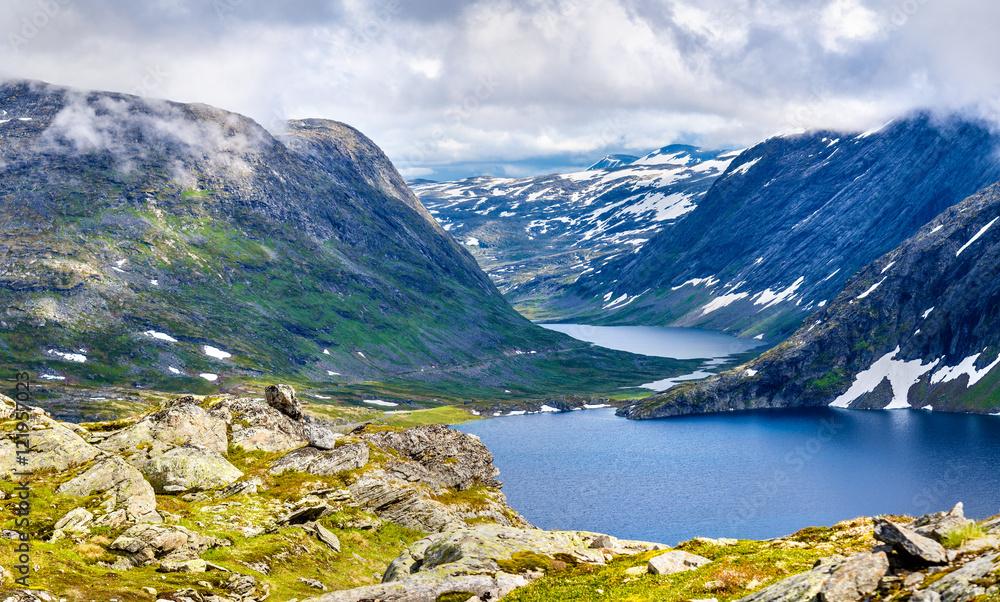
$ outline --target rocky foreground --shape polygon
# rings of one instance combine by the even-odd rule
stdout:
[[[0,395],[0,467],[3,537],[0,541],[0,599],[4,602],[78,600],[233,602],[310,600],[314,602],[531,600],[588,599],[846,602],[913,599],[917,602],[952,602],[1000,598],[1000,518],[978,524],[963,517],[961,507],[916,519],[859,519],[766,542],[698,539],[675,546],[622,540],[598,533],[536,530],[506,504],[489,451],[476,438],[436,425],[405,429],[326,425],[305,416],[290,386],[267,387],[264,400],[230,396],[177,398],[143,416],[115,422],[76,425],[56,421],[37,408],[19,416],[12,401]],[[33,450],[28,454],[30,525],[14,522],[21,501],[17,487],[17,432],[28,432]],[[23,583],[22,533],[28,540],[29,590]]]

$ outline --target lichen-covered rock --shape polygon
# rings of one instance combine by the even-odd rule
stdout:
[[[142,566],[152,564],[158,560],[162,562],[178,562],[195,559],[210,548],[217,545],[217,541],[180,526],[172,526],[140,524],[130,528],[110,544],[109,549],[124,556],[135,566]]]
[[[394,479],[383,471],[369,471],[348,487],[355,504],[362,508],[375,514],[381,519],[401,526],[420,531],[437,533],[462,527],[466,524],[444,504],[423,496],[420,491],[408,484]]]
[[[43,415],[36,414],[26,421],[31,429],[28,435],[32,451],[27,456],[27,466],[18,465],[16,459],[18,446],[13,432],[0,434],[0,479],[8,479],[17,471],[35,472],[45,470],[64,471],[91,461],[101,454],[100,450],[89,444],[70,426]]]
[[[15,416],[16,410],[16,401],[2,394],[0,394],[0,421],[11,419]]]
[[[361,434],[362,438],[380,447],[394,450],[413,461],[391,462],[385,468],[405,480],[419,482],[438,487],[452,487],[463,491],[478,484],[500,489],[502,485],[496,478],[500,472],[493,464],[493,456],[482,442],[471,436],[440,425],[428,425],[408,429],[402,432],[390,431]]]
[[[191,396],[180,398],[171,406],[145,416],[138,423],[113,434],[98,444],[99,448],[128,456],[138,454],[139,458],[132,460],[140,466],[146,459],[178,446],[188,445],[199,446],[223,455],[228,453],[227,427],[225,421],[201,408]]]
[[[1000,554],[993,554],[988,556],[974,560],[968,563],[931,584],[926,590],[938,594],[942,602],[965,602],[986,594],[986,586],[982,581],[1000,568]]]
[[[141,470],[157,493],[182,493],[192,491],[201,491],[222,488],[230,485],[242,477],[243,473],[222,456],[212,450],[190,446],[183,446],[174,448],[147,461]]]
[[[262,401],[238,397],[227,397],[211,406],[208,413],[220,419],[230,426],[230,438],[233,444],[247,451],[285,452],[301,447],[309,442],[310,436],[305,423],[291,418]]]
[[[648,572],[657,575],[665,575],[685,571],[692,570],[711,562],[711,560],[701,556],[678,550],[673,550],[651,558],[648,562]]]
[[[325,450],[330,450],[335,449],[338,439],[342,437],[342,434],[333,432],[330,428],[308,424],[309,446]]]
[[[330,451],[326,451],[313,447],[306,447],[293,451],[274,462],[270,470],[271,474],[278,475],[288,471],[306,472],[312,474],[323,476],[328,476],[349,470],[361,468],[367,464],[369,459],[369,446],[364,442],[345,445]]]
[[[883,552],[872,554],[863,554],[850,558],[837,555],[819,560],[812,570],[785,579],[766,588],[742,598],[740,602],[833,602],[858,602],[875,592],[881,577],[888,571],[888,560]]]
[[[530,552],[551,557],[563,553],[581,563],[603,565],[606,559],[601,551],[589,548],[595,534],[565,531],[545,531],[533,529],[523,529],[493,525],[482,525],[432,535],[413,544],[390,564],[383,578],[384,582],[405,580],[416,574],[438,578],[480,574],[493,574],[503,571],[497,561],[510,559],[515,553]]]
[[[439,579],[418,577],[406,581],[387,583],[334,592],[306,600],[303,602],[365,602],[376,600],[383,602],[436,602],[443,595],[456,592],[469,593],[468,600],[499,600],[515,589],[529,584],[529,580],[523,576],[501,573],[494,575],[473,575]]]
[[[303,415],[299,401],[296,396],[294,388],[289,385],[280,384],[268,386],[264,391],[266,400],[270,406],[276,409],[294,420],[302,419]]]
[[[881,579],[887,572],[889,568],[888,558],[885,553],[879,552],[870,554],[862,554],[852,557],[831,575],[823,585],[819,592],[820,602],[855,602],[863,600],[875,592]]]
[[[929,564],[947,564],[947,553],[940,543],[881,517],[875,517],[874,522],[874,535],[876,539],[892,546],[896,551],[914,561]]]
[[[89,532],[89,525],[93,522],[94,514],[83,508],[76,508],[70,511],[54,524],[54,529],[58,531],[78,533],[85,533]]]
[[[117,456],[110,456],[97,461],[57,488],[57,493],[81,497],[99,494],[103,495],[101,505],[109,516],[118,510],[124,511],[123,519],[135,521],[146,519],[157,520],[154,516],[156,504],[155,493],[152,487],[138,470]]]

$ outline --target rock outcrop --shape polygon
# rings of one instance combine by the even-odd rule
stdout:
[[[739,602],[808,602],[812,601],[827,602],[858,602],[875,592],[881,579],[888,572],[889,565],[886,555],[881,552],[872,554],[863,554],[850,558],[834,556],[820,560],[812,570],[789,578],[744,598]]]
[[[294,419],[270,406],[265,401],[239,397],[228,397],[209,406],[209,414],[222,420],[230,428],[230,438],[233,444],[247,451],[283,452],[298,448],[310,442],[310,435],[306,423]]]
[[[167,526],[140,524],[130,528],[110,544],[109,549],[124,556],[135,566],[144,566],[158,562],[176,562],[196,559],[210,548],[219,544],[214,539],[205,537],[195,532],[180,526]]]

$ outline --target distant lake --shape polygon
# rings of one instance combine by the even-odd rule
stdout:
[[[535,525],[545,529],[587,530],[671,544],[697,536],[763,539],[784,535],[807,526],[829,525],[841,520],[884,513],[916,515],[950,508],[958,501],[964,502],[967,517],[984,518],[998,513],[1000,498],[1000,417],[909,411],[855,411],[823,409],[744,412],[633,422],[615,416],[612,409],[495,418],[456,426],[458,430],[479,436],[492,452],[510,505]]]
[[[664,391],[683,381],[704,379],[716,373],[710,370],[723,362],[730,356],[748,351],[765,345],[764,341],[753,339],[742,339],[714,331],[686,328],[631,326],[597,326],[574,324],[537,324],[544,328],[560,332],[579,340],[589,342],[602,347],[644,355],[680,359],[694,359],[705,358],[709,360],[701,369],[690,374],[659,380],[641,386],[654,391]]]
[[[602,347],[644,355],[679,359],[720,358],[748,351],[764,344],[761,340],[741,339],[718,332],[698,329],[637,326],[597,326],[573,324],[537,324],[544,328],[560,332],[579,340],[590,342]]]

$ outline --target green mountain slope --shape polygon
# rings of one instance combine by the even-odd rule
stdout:
[[[246,117],[203,105],[188,105],[110,93],[76,91],[35,82],[0,83],[0,363],[66,382],[135,382],[150,386],[184,386],[218,377],[294,373],[313,380],[355,380],[515,354],[519,350],[547,350],[581,345],[535,327],[511,309],[469,255],[431,219],[381,151],[358,131],[340,123],[318,120],[292,121],[285,134],[277,138]]]

